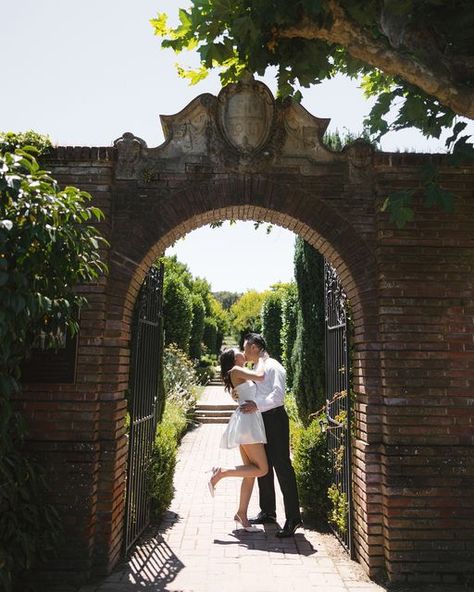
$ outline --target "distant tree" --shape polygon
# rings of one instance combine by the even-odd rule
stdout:
[[[191,289],[193,293],[200,295],[204,304],[207,315],[211,314],[211,299],[213,298],[211,290],[211,286],[209,282],[204,278],[197,277],[192,279],[192,284]]]
[[[210,300],[211,317],[215,320],[217,328],[216,347],[216,353],[219,353],[222,346],[223,340],[225,335],[229,332],[230,326],[229,316],[229,312],[223,308],[221,304],[216,298],[211,295]]]
[[[324,257],[308,243],[298,236],[295,245],[295,274],[298,296],[298,310],[297,333],[292,355],[292,365],[294,373],[293,390],[301,419],[307,425],[308,415],[316,411],[323,405],[325,398],[325,345],[324,338],[325,324],[324,301]]]
[[[347,130],[341,133],[337,128],[335,131],[330,132],[326,132],[322,139],[325,146],[331,150],[337,152],[343,151],[344,147],[358,139],[362,139],[369,143],[373,143],[374,147],[378,144],[371,140],[369,133],[364,129],[359,135]]]
[[[261,322],[261,311],[266,292],[259,292],[251,290],[244,293],[231,307],[230,312],[231,325],[234,331],[236,337],[242,345],[244,335],[251,331],[260,333],[262,329]]]
[[[240,298],[242,294],[234,292],[226,291],[220,291],[218,292],[213,292],[213,296],[220,302],[224,310],[229,310],[234,303]]]
[[[218,327],[216,319],[212,317],[205,317],[204,322],[204,327],[203,342],[207,350],[211,354],[218,354],[219,350],[218,345]]]
[[[189,291],[195,291],[193,289],[195,281],[187,265],[179,261],[176,255],[171,256],[162,256],[159,261],[164,262],[164,267],[165,277],[175,276]]]

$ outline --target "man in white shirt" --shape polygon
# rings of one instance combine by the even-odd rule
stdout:
[[[276,536],[282,538],[292,536],[297,528],[302,525],[295,474],[291,463],[289,443],[289,420],[284,405],[284,399],[286,387],[286,371],[280,363],[267,355],[265,339],[260,335],[255,333],[250,333],[245,337],[244,346],[245,359],[255,364],[262,356],[264,360],[265,374],[263,382],[256,383],[257,387],[256,402],[248,401],[240,406],[241,411],[249,414],[258,410],[262,412],[267,438],[266,450],[269,467],[268,473],[263,477],[258,478],[260,505],[261,510],[257,517],[250,520],[251,523],[260,524],[276,522],[276,506],[274,482],[274,470],[277,476],[283,496],[286,518],[285,526],[276,532]]]

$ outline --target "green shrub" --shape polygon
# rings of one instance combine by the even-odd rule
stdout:
[[[177,275],[165,275],[163,295],[164,328],[165,340],[165,345],[176,344],[182,351],[188,353],[192,327],[192,308],[191,293],[185,286]]]
[[[173,399],[177,401],[181,401],[186,406],[187,410],[195,406],[196,399],[195,394],[195,388],[198,382],[194,365],[187,355],[178,347],[174,343],[164,348],[163,359],[163,377],[166,405],[169,400]]]
[[[45,155],[51,150],[52,146],[49,136],[40,134],[31,130],[19,133],[11,132],[0,132],[0,152],[14,152],[17,148],[31,146],[35,148],[39,155]]]
[[[178,444],[191,423],[191,414],[196,402],[196,389],[197,379],[193,363],[185,353],[173,344],[164,349],[163,362],[163,376],[166,398],[162,419],[158,426],[152,450],[152,455],[148,472],[148,484],[151,497],[152,520],[158,521],[169,506],[173,498],[173,481],[177,457]]]
[[[173,425],[162,422],[158,427],[152,451],[152,457],[149,469],[149,487],[151,498],[151,514],[154,521],[159,521],[163,514],[167,509],[171,503],[174,493],[173,480],[177,459],[177,442],[175,438],[175,431]]]
[[[328,490],[328,495],[330,502],[330,508],[328,518],[329,522],[333,524],[341,533],[346,533],[347,531],[348,501],[346,493],[342,492],[336,484],[332,484]]]
[[[165,410],[160,426],[168,426],[165,428],[170,430],[170,434],[177,443],[179,443],[181,439],[186,432],[191,422],[189,414],[189,409],[183,400],[171,399],[167,399]]]
[[[329,460],[327,448],[326,435],[320,424],[320,417],[312,421],[307,428],[300,428],[295,445],[293,462],[297,480],[301,506],[308,516],[322,522],[327,522],[329,508],[328,491],[330,484],[330,473]]]
[[[215,375],[215,370],[214,366],[206,365],[203,366],[199,365],[195,369],[199,385],[206,385]]]
[[[294,452],[301,437],[301,432],[304,428],[302,423],[299,417],[298,410],[295,398],[292,392],[287,392],[285,396],[285,408],[287,412],[289,418],[290,434],[290,449]]]
[[[171,503],[174,492],[173,482],[177,459],[178,445],[190,424],[187,406],[184,401],[172,398],[167,400],[162,421],[158,426],[152,451],[152,456],[149,468],[148,479],[151,501],[152,517],[154,521],[159,521]]]

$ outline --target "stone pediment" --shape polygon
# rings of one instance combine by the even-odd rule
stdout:
[[[223,87],[217,97],[208,93],[200,95],[175,115],[160,115],[165,138],[164,144],[154,148],[148,148],[143,140],[127,132],[114,143],[118,153],[116,178],[151,182],[164,174],[174,174],[190,172],[216,173],[229,172],[267,172],[272,169],[277,173],[288,171],[310,174],[323,163],[338,162],[345,158],[339,153],[332,152],[323,145],[322,139],[330,120],[315,117],[297,102],[290,100],[276,100],[266,85],[247,74],[240,82]]]

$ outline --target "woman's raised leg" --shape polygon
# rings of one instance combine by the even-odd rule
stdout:
[[[242,480],[239,502],[239,508],[237,514],[243,526],[245,527],[249,526],[247,514],[250,500],[256,476],[263,476],[268,470],[268,464],[263,444],[240,445],[240,452],[245,466],[250,466],[254,467],[258,470],[259,474],[255,474],[251,476],[244,476]]]

